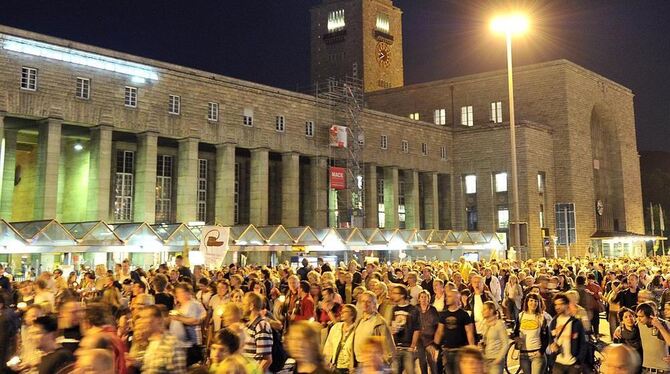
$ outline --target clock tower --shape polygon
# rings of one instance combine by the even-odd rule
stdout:
[[[393,5],[392,0],[323,0],[321,4],[311,9],[311,78],[313,83],[322,83],[331,78],[341,79],[348,75],[362,79],[364,91],[369,92],[383,89],[403,86],[402,11]]]

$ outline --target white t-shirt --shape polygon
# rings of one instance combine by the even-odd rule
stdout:
[[[421,286],[417,284],[409,289],[410,299],[410,304],[416,306],[418,303],[418,299],[419,293],[423,290]]]
[[[541,328],[544,321],[544,317],[530,314],[522,312],[520,315],[520,321],[519,335],[523,343],[522,349],[528,351],[538,350],[541,349]]]
[[[169,328],[169,332],[173,335],[182,343],[184,347],[191,347],[194,343],[199,345],[202,344],[202,333],[200,324],[193,326],[185,326],[181,321],[171,320]],[[195,300],[190,300],[189,302],[182,305],[178,308],[176,310],[183,316],[191,318],[203,318],[206,312],[201,303]],[[189,336],[186,329],[189,329],[196,336]]]
[[[481,333],[482,329],[481,322],[484,320],[483,315],[483,301],[481,295],[473,295],[474,301],[473,309],[473,313],[472,317],[475,323],[475,326],[478,333]]]
[[[556,358],[556,362],[563,365],[574,365],[576,362],[576,358],[572,355],[571,350],[572,326],[572,322],[571,320],[557,340],[555,337],[555,343],[561,348],[560,353]],[[556,327],[557,333],[561,331],[570,318],[570,316],[564,316],[562,315],[557,317],[557,322]]]

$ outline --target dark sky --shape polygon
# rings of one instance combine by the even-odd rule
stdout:
[[[501,8],[528,8],[533,17],[532,32],[515,43],[515,64],[527,64],[561,58],[565,58],[603,75],[632,89],[634,93],[639,149],[644,150],[670,150],[670,78],[670,0],[518,0],[513,2],[466,0],[394,0],[395,4],[404,11],[403,20],[405,83],[413,83],[505,68],[504,41],[490,33],[487,27],[490,17]],[[309,82],[309,8],[322,0],[208,0],[0,0],[0,24],[11,26],[257,82],[290,89],[306,86]]]

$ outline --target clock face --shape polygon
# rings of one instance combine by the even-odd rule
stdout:
[[[391,51],[390,46],[386,43],[382,42],[378,42],[376,48],[377,60],[380,66],[385,67],[389,67],[391,60]]]

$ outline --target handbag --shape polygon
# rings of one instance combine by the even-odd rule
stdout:
[[[568,324],[572,323],[573,319],[574,321],[575,319],[572,315],[565,324],[564,324],[559,333],[554,339],[554,342],[558,341],[559,337],[560,338]],[[549,356],[549,357],[555,360],[555,359],[559,354],[561,350],[558,350],[560,351],[550,353]]]

